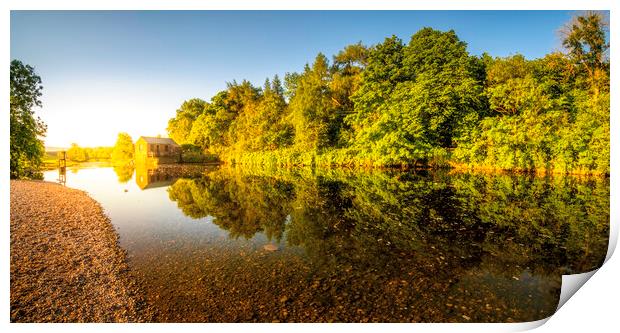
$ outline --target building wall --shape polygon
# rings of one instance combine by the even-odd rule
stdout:
[[[145,140],[140,139],[136,142],[135,147],[135,158],[138,160],[143,160],[147,158],[148,156],[148,145]]]
[[[135,145],[135,158],[138,160],[143,160],[150,157],[166,157],[174,159],[178,159],[180,155],[180,149],[178,146],[166,144],[150,144],[142,139],[138,139]]]

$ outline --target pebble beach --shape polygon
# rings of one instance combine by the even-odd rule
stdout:
[[[140,297],[139,285],[129,272],[124,251],[118,246],[118,235],[99,204],[84,192],[48,182],[36,181],[10,180],[10,296],[11,322],[141,322],[149,320],[149,311]]]

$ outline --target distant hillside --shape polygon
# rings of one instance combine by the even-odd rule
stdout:
[[[59,147],[45,147],[45,151],[48,152],[56,152],[65,150],[65,151],[69,148]]]

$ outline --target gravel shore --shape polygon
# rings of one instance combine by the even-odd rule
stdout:
[[[128,271],[125,252],[118,246],[118,236],[99,204],[84,192],[48,182],[10,180],[10,298],[12,322],[134,322],[149,321],[147,308],[141,300],[138,285]]]

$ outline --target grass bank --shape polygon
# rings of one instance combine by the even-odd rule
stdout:
[[[390,168],[407,169],[414,168],[463,170],[486,173],[514,173],[548,175],[555,174],[591,176],[608,176],[608,173],[586,168],[572,169],[555,168],[551,164],[546,168],[504,168],[491,165],[474,163],[464,163],[455,158],[449,149],[438,148],[431,151],[423,158],[400,161],[391,160],[380,156],[366,155],[354,149],[346,148],[342,149],[332,149],[321,151],[302,151],[291,149],[284,149],[261,152],[247,152],[223,154],[221,158],[224,163],[235,165],[277,167],[293,167],[297,166],[335,168],[339,167],[356,168]]]

